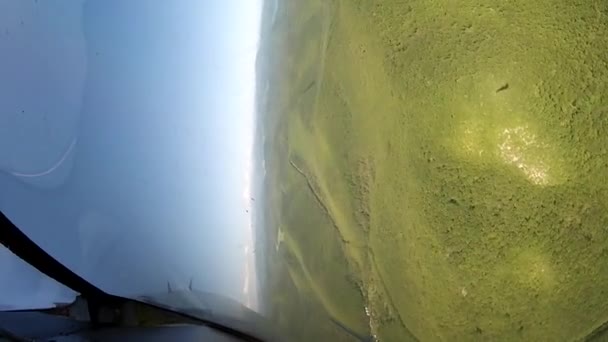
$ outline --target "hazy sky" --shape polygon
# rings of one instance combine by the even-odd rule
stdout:
[[[126,296],[166,291],[168,281],[175,288],[186,288],[191,278],[195,288],[227,295],[243,301],[244,283],[251,285],[252,247],[248,197],[253,131],[255,75],[254,67],[262,0],[104,1],[67,2],[19,1],[0,2],[0,74],[6,75],[0,79],[0,171],[0,209],[35,241],[69,267],[107,291]],[[58,293],[57,286],[40,281],[34,286],[31,272],[0,250],[0,273],[11,272],[11,281],[0,283],[0,306],[35,297],[44,299],[46,294]]]

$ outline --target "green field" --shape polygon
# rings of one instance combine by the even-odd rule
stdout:
[[[258,64],[259,113],[265,138],[268,244],[275,261],[269,272],[271,315],[295,340],[350,340],[337,321],[361,337],[372,335],[383,341],[458,341],[481,340],[563,341],[602,339],[601,328],[608,318],[608,2],[597,0],[483,1],[395,0],[281,0],[276,22],[270,21],[270,0],[266,4]]]

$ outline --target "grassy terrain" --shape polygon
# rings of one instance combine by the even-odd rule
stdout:
[[[271,264],[268,285],[270,300],[270,315],[289,338],[303,341],[318,340],[353,341],[353,335],[369,336],[369,326],[360,285],[345,254],[343,242],[332,216],[318,196],[317,187],[308,177],[308,165],[296,147],[306,142],[295,140],[308,138],[293,131],[299,123],[290,120],[303,118],[315,108],[318,89],[315,83],[323,69],[319,64],[319,54],[324,50],[320,42],[326,39],[330,17],[323,1],[311,1],[304,5],[294,2],[280,2],[282,14],[274,27],[263,27],[268,32],[258,58],[258,74],[262,69],[265,76],[259,78],[258,93],[263,94],[266,84],[270,85],[266,102],[258,98],[263,124],[260,129],[265,137],[263,147],[266,158],[267,178],[265,193],[267,205],[265,221],[268,230],[267,259]],[[298,17],[288,18],[283,14],[296,12]],[[351,331],[346,332],[340,324]]]
[[[608,107],[606,82],[608,75],[608,3],[600,1],[416,1],[312,1],[282,0],[278,21],[264,28],[258,66],[259,88],[269,87],[262,111],[266,141],[268,212],[272,234],[281,241],[277,253],[284,253],[273,274],[275,309],[288,326],[303,312],[318,312],[342,322],[363,335],[372,334],[385,341],[421,340],[425,341],[508,340],[556,341],[584,339],[608,319]],[[333,325],[325,326],[309,317],[287,330],[318,330],[319,336],[341,332]],[[293,304],[291,293],[315,300]]]

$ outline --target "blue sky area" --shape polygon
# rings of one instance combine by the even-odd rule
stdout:
[[[195,288],[229,296],[255,307],[255,284],[249,195],[254,119],[255,64],[262,0],[101,1],[67,2],[23,1],[0,1],[0,75],[0,134],[0,209],[36,242],[69,267],[104,290],[121,295],[146,295],[166,291],[168,281],[175,288],[186,288],[191,278]],[[44,279],[4,250],[0,250],[0,273],[12,275],[0,282],[0,307],[34,307],[65,300],[70,292]]]

